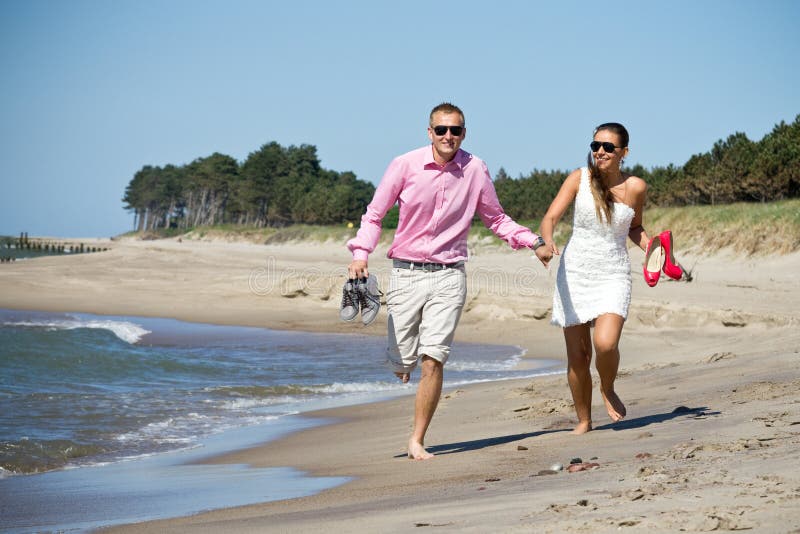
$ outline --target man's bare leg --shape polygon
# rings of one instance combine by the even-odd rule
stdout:
[[[564,332],[568,361],[568,381],[571,391],[578,421],[573,431],[574,434],[582,434],[592,430],[591,408],[592,386],[592,380],[590,372],[590,366],[592,353],[589,324],[583,324],[565,328]]]
[[[595,322],[594,343],[596,358],[596,366],[600,379],[600,389],[610,418],[614,421],[619,421],[626,416],[626,408],[614,389],[614,383],[617,376],[620,358],[618,347],[624,321],[621,316],[614,314],[605,314],[598,317]]]
[[[408,443],[408,457],[417,460],[427,460],[435,456],[424,449],[424,438],[439,401],[442,389],[443,379],[443,367],[440,362],[428,356],[422,356],[421,373],[415,403],[414,429]]]

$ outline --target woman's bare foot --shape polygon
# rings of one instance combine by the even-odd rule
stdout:
[[[410,373],[402,373],[396,372],[394,373],[397,377],[397,378],[401,380],[404,384],[409,382],[410,377]]]
[[[605,403],[609,417],[615,422],[623,419],[627,415],[626,408],[621,400],[613,390],[607,391],[600,390]]]
[[[409,459],[420,460],[427,460],[435,457],[434,455],[426,451],[424,447],[421,443],[414,441],[413,438],[409,440],[408,447],[408,455]]]
[[[577,426],[573,429],[572,433],[576,435],[584,434],[592,430],[592,421],[585,421],[583,422],[579,422]]]

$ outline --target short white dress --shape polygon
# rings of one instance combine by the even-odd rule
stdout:
[[[573,232],[561,255],[553,301],[551,324],[562,327],[567,327],[590,322],[600,315],[608,313],[618,314],[626,320],[631,297],[631,277],[630,262],[626,242],[634,214],[633,208],[621,202],[614,202],[611,225],[598,219],[590,186],[588,168],[583,167],[581,173],[579,189],[574,204]]]

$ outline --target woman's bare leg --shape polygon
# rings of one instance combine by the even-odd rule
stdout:
[[[564,328],[564,335],[566,343],[568,363],[568,379],[578,420],[578,424],[572,432],[576,434],[582,434],[592,430],[591,409],[592,383],[590,368],[592,353],[589,324],[583,324]]]
[[[620,360],[620,356],[618,348],[624,321],[621,316],[614,314],[605,314],[598,317],[595,322],[593,341],[596,360],[595,364],[600,378],[600,389],[610,418],[614,421],[618,421],[626,417],[626,409],[623,403],[614,390],[614,384],[617,374]]]

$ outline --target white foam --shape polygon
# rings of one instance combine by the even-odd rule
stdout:
[[[64,320],[53,320],[6,322],[2,324],[12,326],[20,326],[44,328],[51,330],[71,330],[80,328],[101,329],[108,330],[114,333],[118,338],[131,344],[135,344],[143,337],[151,332],[134,323],[123,321],[101,320],[62,319]]]
[[[535,371],[529,374],[518,375],[514,376],[498,377],[449,381],[444,382],[443,387],[456,387],[466,385],[484,383],[536,378],[540,377],[558,375],[563,374],[564,370],[562,368],[557,370],[549,370]]]
[[[466,361],[457,359],[449,360],[447,364],[449,369],[457,371],[497,372],[513,370],[520,362],[527,351],[518,347],[521,351],[504,360],[496,361]]]
[[[515,361],[488,362],[474,361],[462,361],[448,362],[448,366],[450,370],[454,371],[493,372],[510,371],[517,365],[519,360]]]
[[[237,411],[241,411],[253,408],[267,407],[278,404],[284,404],[302,402],[302,398],[290,396],[283,396],[281,397],[272,397],[264,399],[256,398],[241,398],[225,401],[220,405],[222,409]]]
[[[407,389],[409,386],[396,382],[370,382],[340,383],[337,382],[329,385],[312,387],[314,390],[320,393],[361,393],[382,392],[401,389]]]
[[[155,443],[163,445],[171,445],[180,444],[194,446],[203,436],[220,433],[226,430],[259,424],[276,419],[281,416],[276,414],[262,415],[252,415],[235,419],[228,419],[223,417],[202,415],[195,413],[191,413],[184,416],[175,418],[169,417],[163,420],[152,422],[138,429],[117,435],[115,439],[120,442],[137,443]]]

